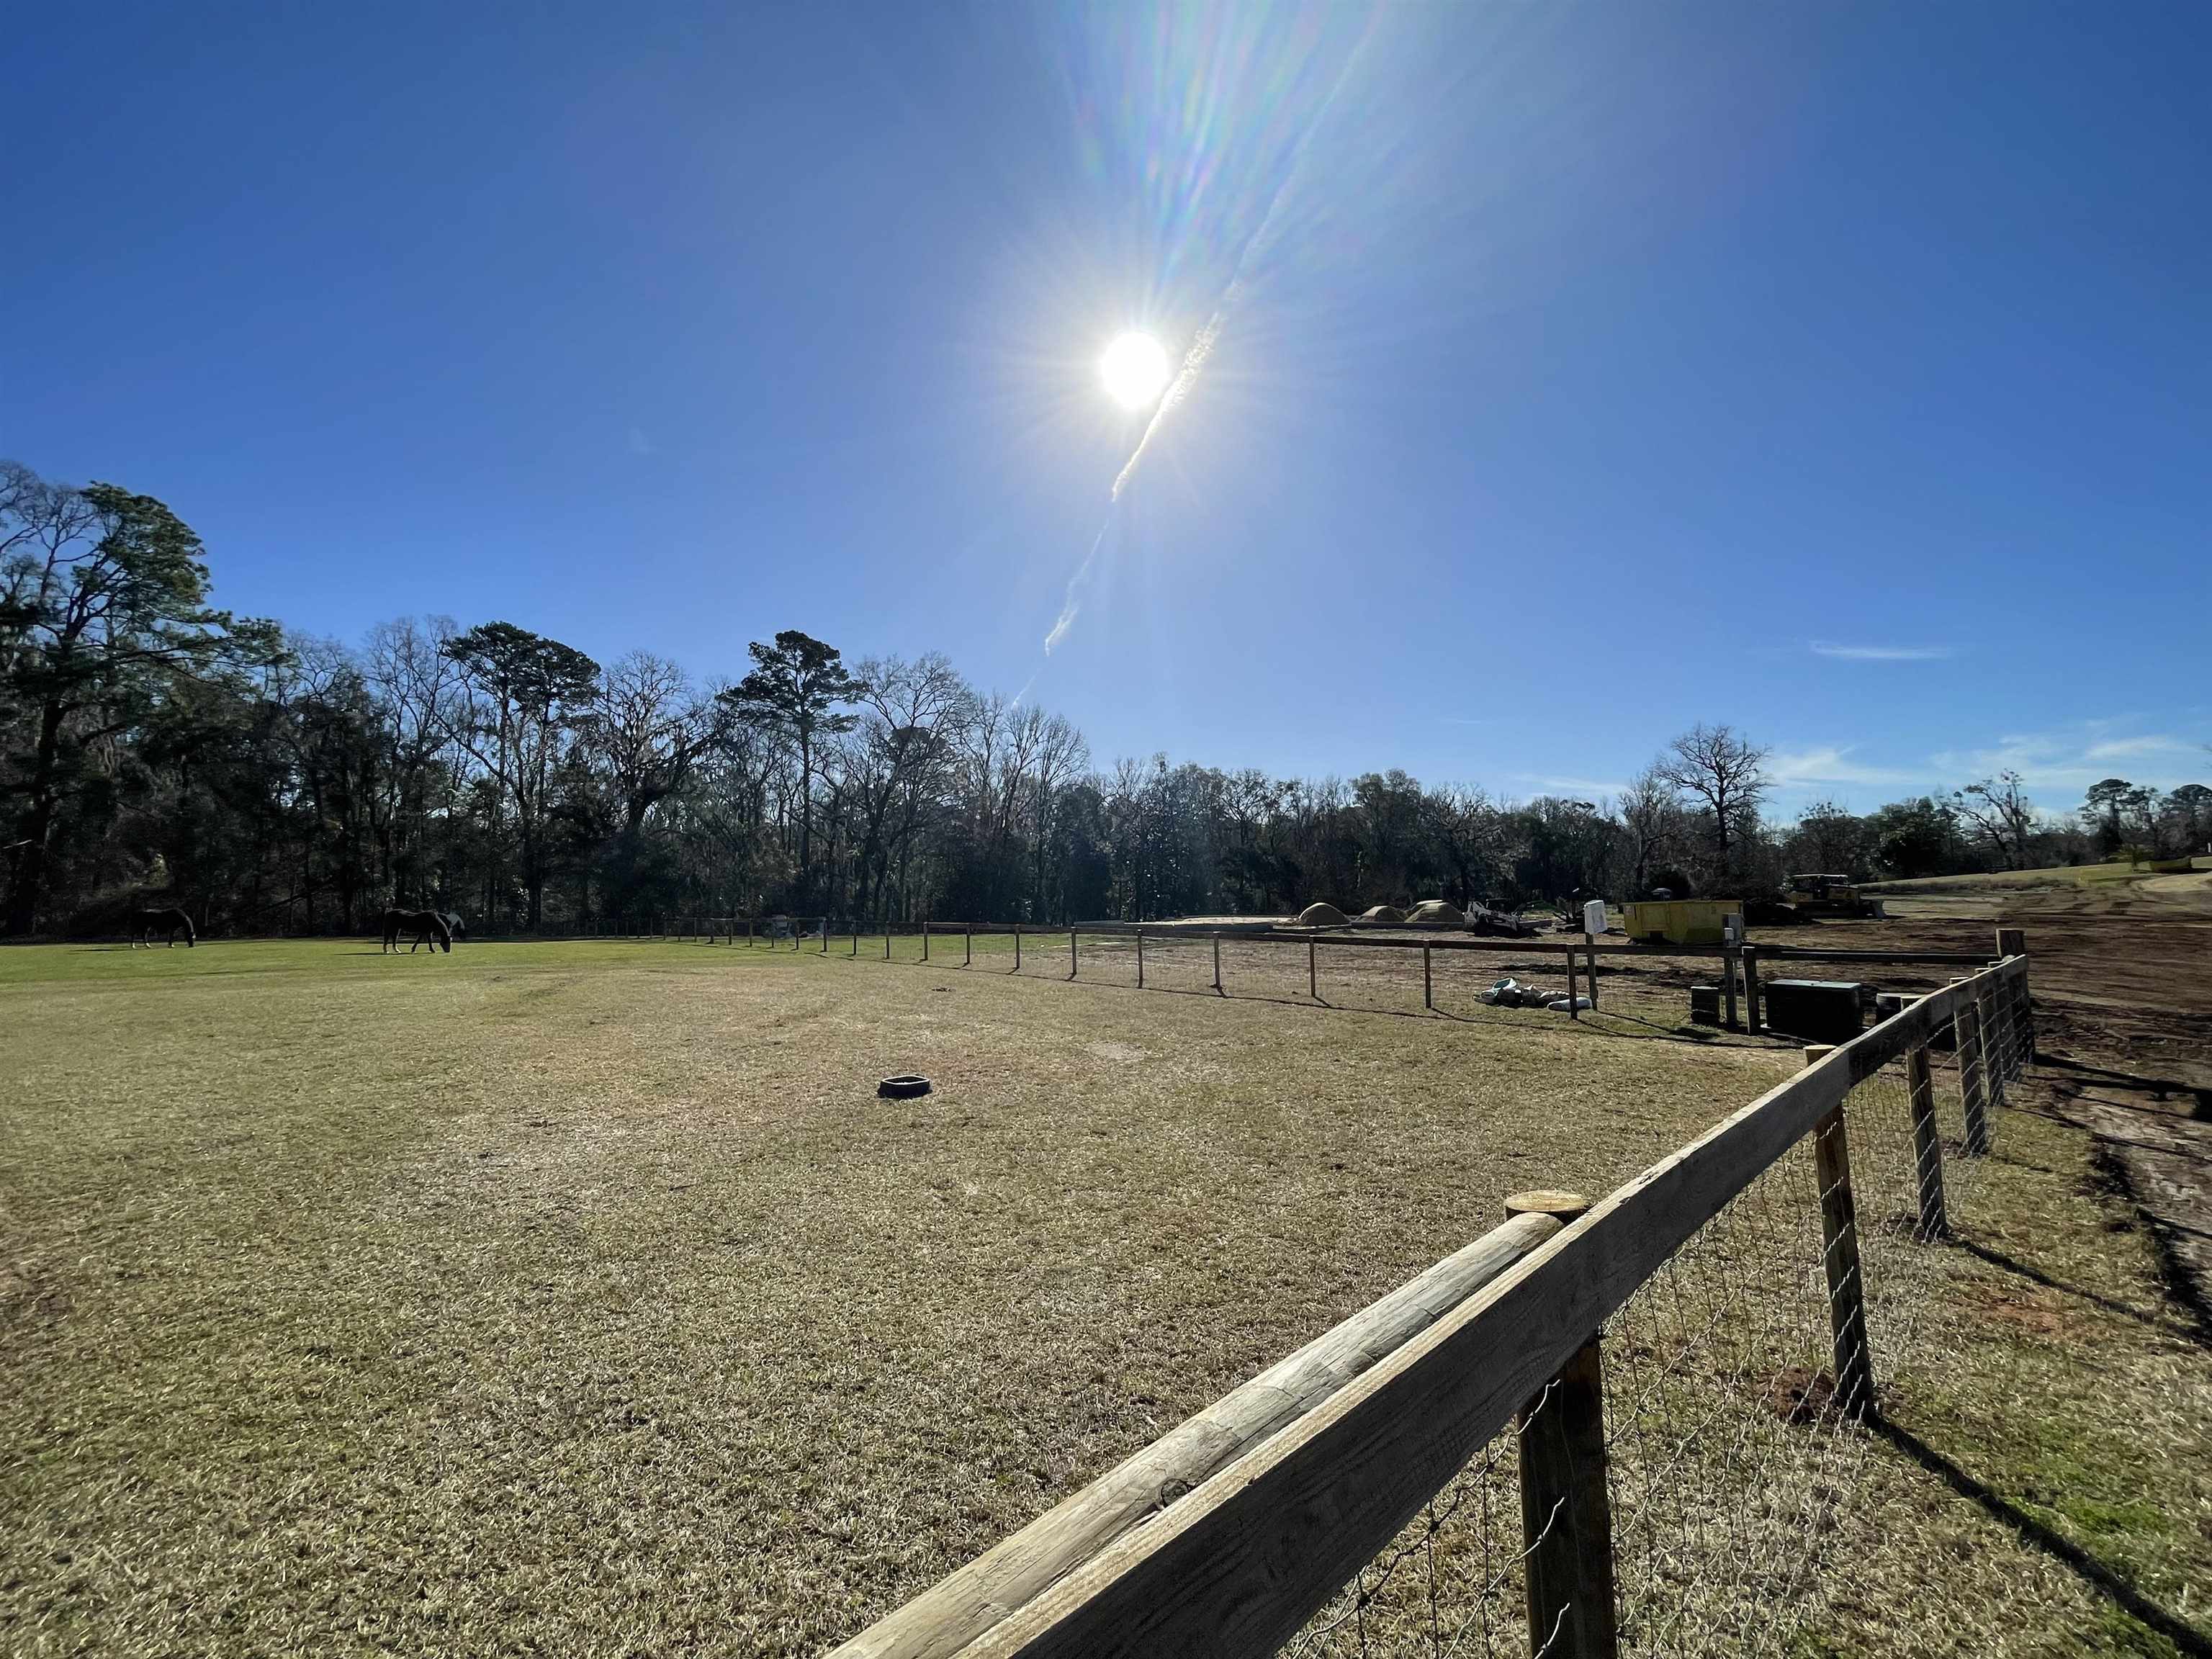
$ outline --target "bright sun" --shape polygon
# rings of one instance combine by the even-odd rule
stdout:
[[[1121,334],[1109,345],[1101,361],[1101,372],[1109,394],[1127,409],[1136,410],[1157,401],[1170,378],[1169,359],[1162,346],[1149,335],[1133,331]]]

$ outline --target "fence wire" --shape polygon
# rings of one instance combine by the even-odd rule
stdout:
[[[1835,1299],[1856,1290],[1863,1314],[1844,1319],[1847,1342],[1868,1345],[1876,1391],[1909,1377],[1927,1348],[1915,1341],[1939,1273],[1937,1248],[1922,1226],[1927,1137],[1916,1137],[1904,1064],[1897,1062],[1851,1092],[1843,1113],[1856,1218],[1831,1242],[1823,1224],[1816,1130],[1758,1176],[1631,1296],[1603,1327],[1604,1438],[1620,1652],[1741,1657],[1784,1652],[1820,1613],[1831,1589],[1826,1552],[1855,1495],[1875,1437],[1838,1393]],[[1382,1656],[1541,1656],[1566,1647],[1559,1629],[1532,1629],[1527,1600],[1529,1557],[1564,1516],[1523,1515],[1519,1435],[1538,1433],[1557,1384],[1525,1408],[1518,1427],[1495,1437],[1283,1651],[1301,1659],[1379,1659]],[[1968,1155],[1962,1075],[1955,1053],[1934,1066],[1936,1142],[1950,1213],[1972,1202],[1978,1158]],[[1988,1000],[1990,1097],[2026,1064],[2027,1039],[2020,1005],[2002,994]]]

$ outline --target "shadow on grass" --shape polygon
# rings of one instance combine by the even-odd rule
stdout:
[[[2212,1636],[2140,1593],[2118,1571],[2076,1543],[2030,1515],[1909,1431],[1887,1419],[1878,1419],[1870,1426],[1899,1451],[2016,1534],[2023,1542],[2063,1563],[2110,1598],[2126,1613],[2196,1659],[2212,1659]]]
[[[2192,1116],[2200,1120],[2212,1118],[2212,1091],[2181,1079],[2143,1076],[2065,1057],[2044,1054],[2037,1056],[2039,1066],[2071,1073],[2093,1084],[2119,1087],[2149,1094],[2154,1101],[2163,1101],[2174,1094],[2193,1101]],[[2124,1103],[2106,1103],[2118,1106]],[[2145,1109],[2138,1106],[2128,1109]]]
[[[1951,1243],[1987,1265],[2026,1279],[2043,1287],[2083,1302],[2164,1334],[2212,1348],[2212,1342],[2203,1329],[2062,1279],[2004,1252],[1954,1234]]]

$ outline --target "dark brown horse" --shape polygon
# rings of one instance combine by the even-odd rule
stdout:
[[[179,908],[170,908],[141,909],[132,913],[131,929],[136,937],[131,940],[131,949],[143,945],[150,949],[150,933],[155,931],[163,931],[169,947],[173,948],[177,933],[182,932],[189,949],[196,945],[194,925],[185,911]]]
[[[425,942],[430,943],[434,953],[441,946],[449,955],[452,949],[452,933],[443,915],[433,910],[407,910],[394,908],[383,912],[383,946],[386,951],[396,951],[399,934],[411,932],[416,937],[408,951],[411,954]]]

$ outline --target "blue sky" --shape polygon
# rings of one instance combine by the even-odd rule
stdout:
[[[403,612],[513,620],[608,659],[642,645],[711,677],[740,670],[744,641],[799,626],[860,655],[943,648],[975,681],[1067,713],[1095,749],[1317,774],[1396,766],[1514,795],[1613,787],[1692,721],[1726,719],[1774,748],[1784,805],[1828,794],[1860,807],[2016,763],[2051,806],[2109,772],[2163,785],[2212,775],[2206,599],[2212,595],[2212,10],[2197,6],[1650,4],[1336,9],[523,7],[41,8],[17,21],[0,139],[14,191],[0,291],[0,450],[54,478],[106,478],[164,497],[207,539],[222,603],[343,639]],[[1108,492],[1144,428],[1102,394],[1096,362],[1117,331],[1149,328],[1178,356],[1212,321],[1214,347],[1110,512]],[[1048,660],[1041,647],[1095,540],[1079,612]]]

